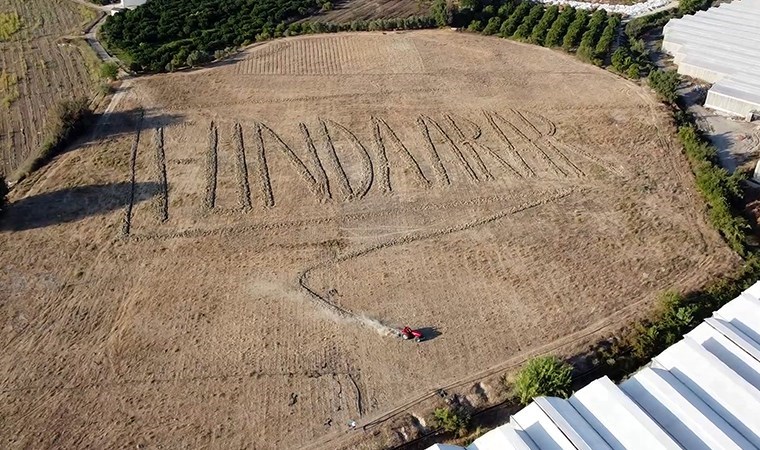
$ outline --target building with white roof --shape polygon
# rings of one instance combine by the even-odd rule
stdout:
[[[510,422],[487,433],[473,442],[466,450],[549,449],[586,450],[611,449],[692,449],[699,450],[722,449],[760,449],[760,286],[759,282],[717,311],[678,342],[654,358],[650,364],[618,386],[605,377],[591,383],[566,400],[552,397],[540,397],[510,418]],[[437,444],[427,450],[465,450],[457,446]]]
[[[708,93],[705,106],[729,114],[748,117],[754,112],[760,112],[760,0],[738,0],[731,3],[726,3],[695,14],[672,20],[664,27],[662,49],[673,55],[679,73],[714,84]]]

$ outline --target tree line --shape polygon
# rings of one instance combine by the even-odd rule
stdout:
[[[323,9],[330,9],[327,0],[152,0],[136,9],[122,12],[108,19],[102,28],[102,37],[107,46],[129,65],[131,70],[139,72],[159,72],[171,70],[178,67],[198,65],[213,59],[218,52],[228,52],[233,48],[260,40],[283,36],[289,24]]]
[[[465,28],[469,31],[509,38],[547,47],[561,48],[569,52],[574,52],[585,61],[601,65],[607,60],[621,22],[620,16],[616,14],[609,15],[602,8],[592,12],[567,6],[560,7],[556,5],[546,6],[526,0],[461,0],[457,5],[453,5],[444,0],[436,0],[432,8],[433,18],[439,26],[451,26]]]

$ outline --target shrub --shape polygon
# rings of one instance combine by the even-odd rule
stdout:
[[[111,62],[107,62],[100,65],[99,74],[102,79],[110,80],[113,81],[117,79],[118,75],[118,64]]]
[[[440,27],[448,26],[452,23],[453,19],[453,12],[447,0],[436,0],[431,9],[432,16],[437,26]]]
[[[448,407],[436,408],[434,411],[434,418],[436,425],[445,431],[455,433],[459,437],[466,435],[471,422],[471,418],[470,414],[465,408],[461,407],[450,406]]]
[[[518,27],[531,10],[531,4],[528,2],[521,2],[515,9],[506,21],[503,22],[500,31],[501,36],[506,37],[511,37],[515,32]]]
[[[540,45],[544,45],[544,41],[550,26],[554,23],[559,13],[559,6],[553,5],[547,8],[537,25],[533,29],[530,36],[530,41],[535,44]]]
[[[501,24],[501,20],[498,16],[494,16],[489,19],[487,24],[483,30],[482,33],[486,35],[491,35],[496,34],[499,30]]]
[[[738,171],[731,175],[718,165],[716,149],[702,140],[697,131],[692,125],[684,125],[679,128],[678,135],[693,171],[697,188],[707,203],[709,210],[708,216],[712,226],[718,230],[732,249],[741,255],[745,253],[745,247],[746,231],[749,227],[747,221],[736,213],[732,205],[738,202],[743,194],[740,182],[742,178]]]
[[[474,20],[468,25],[467,30],[470,31],[477,32],[481,30],[482,28],[482,24],[480,20]]]
[[[497,12],[498,16],[504,20],[506,20],[514,11],[519,1],[514,1],[510,0],[505,3],[498,8]]]
[[[190,52],[187,57],[186,62],[187,66],[194,67],[201,65],[211,60],[211,58],[209,54],[203,51],[197,50],[193,50],[195,51]]]
[[[626,76],[633,79],[637,79],[641,77],[641,75],[640,68],[638,64],[635,63],[630,65],[626,71]]]
[[[30,158],[18,171],[17,180],[21,180],[44,165],[54,156],[65,148],[70,142],[81,134],[88,127],[92,112],[89,107],[89,101],[86,97],[77,99],[60,101],[49,113],[45,132],[47,136],[37,154]]]
[[[575,13],[575,17],[569,26],[567,31],[562,41],[562,47],[568,51],[577,46],[582,34],[589,15],[587,11],[579,8]]]
[[[521,404],[527,404],[534,398],[540,396],[558,396],[566,399],[571,393],[571,387],[572,379],[571,377],[572,367],[568,364],[553,356],[544,356],[531,359],[519,372],[515,381],[515,390]]]
[[[513,35],[515,39],[523,40],[528,38],[531,32],[544,13],[544,7],[540,4],[536,4],[531,8],[529,13],[524,19]]]
[[[594,52],[596,58],[603,60],[609,52],[618,27],[621,21],[619,16],[613,15],[608,19],[607,24],[597,42]]]
[[[707,9],[712,3],[712,0],[679,0],[678,10],[680,14],[686,15],[695,13],[698,11]]]
[[[549,47],[559,47],[562,43],[562,38],[565,34],[575,14],[575,9],[570,7],[565,7],[556,20],[552,25],[549,30],[544,41],[544,46]]]
[[[333,4],[330,2],[326,2],[322,4],[321,9],[322,12],[331,11],[333,10]]]
[[[677,72],[673,71],[658,70],[650,72],[648,79],[648,84],[658,95],[661,99],[670,103],[674,103],[677,98],[677,88],[680,82],[680,78]]]
[[[589,62],[596,62],[597,58],[595,52],[596,44],[606,23],[607,15],[606,11],[601,9],[594,12],[589,20],[587,28],[583,34],[577,50],[577,54],[580,58]]]

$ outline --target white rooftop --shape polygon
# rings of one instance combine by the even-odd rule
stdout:
[[[677,343],[655,357],[649,365],[618,386],[605,377],[591,383],[566,400],[551,397],[539,398],[511,417],[510,422],[483,435],[466,448],[439,444],[427,450],[506,450],[510,449],[555,450],[656,449],[760,449],[760,299],[760,281],[746,291],[717,311]]]
[[[760,82],[757,75],[760,71],[760,0],[736,0],[682,18],[669,21],[664,27],[662,48],[674,56],[674,61],[678,66],[678,72],[713,84],[708,94],[705,106],[733,115],[746,116],[755,111],[760,111]]]

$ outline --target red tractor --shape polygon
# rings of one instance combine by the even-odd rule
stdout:
[[[405,340],[412,340],[412,339],[416,342],[420,342],[425,338],[420,330],[415,330],[408,326],[406,326],[400,330],[399,335]]]

